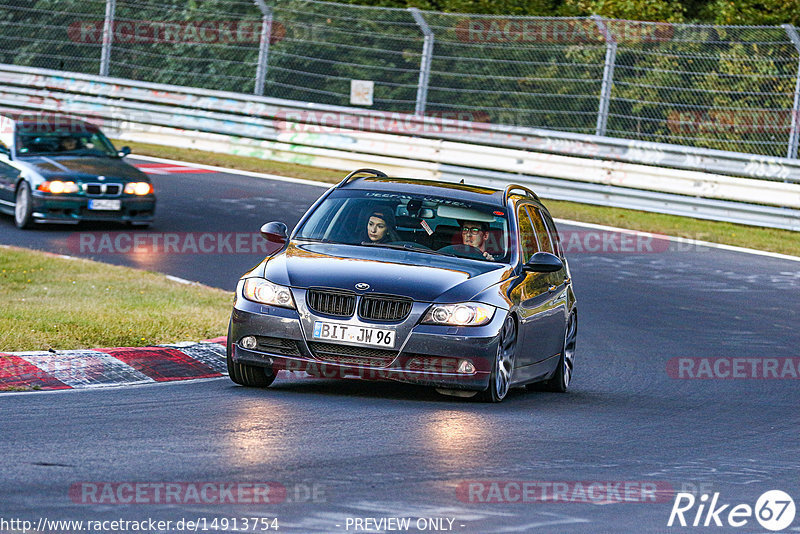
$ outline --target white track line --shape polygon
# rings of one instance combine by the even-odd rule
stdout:
[[[312,186],[329,188],[336,184],[294,178],[271,174],[254,172],[220,167],[155,157],[131,154],[130,158],[156,162],[172,164],[209,170],[231,174],[237,174],[247,176]]]
[[[77,394],[81,392],[93,392],[114,389],[125,389],[155,387],[162,387],[180,385],[188,385],[203,382],[217,381],[224,379],[229,380],[227,374],[219,377],[211,377],[183,380],[175,380],[159,382],[155,381],[138,383],[129,383],[111,384],[88,388],[75,388],[52,390],[4,391],[0,393],[0,403],[3,398],[12,396],[31,395],[63,394],[68,393]]]
[[[701,246],[718,249],[786,260],[800,262],[800,257],[760,250],[692,239],[666,235],[655,233],[596,224],[564,219],[554,219],[557,223],[589,228],[593,229],[638,235],[652,236],[671,241],[694,246]]]
[[[252,172],[162,158],[136,155],[130,157],[151,161],[212,170],[225,173],[234,174],[320,187],[331,188],[334,184],[287,177],[271,174]],[[800,262],[800,257],[748,248],[659,234],[655,234],[662,238],[675,242],[724,250],[734,252],[768,257],[792,261]],[[653,233],[564,219],[555,219],[558,223],[602,230],[651,236],[655,233]]]

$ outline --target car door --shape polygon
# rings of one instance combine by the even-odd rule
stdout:
[[[548,285],[547,289],[549,297],[548,302],[549,310],[544,321],[543,330],[539,334],[544,342],[546,338],[548,357],[560,354],[563,348],[564,329],[566,324],[567,300],[566,268],[552,273],[542,273]],[[560,240],[553,223],[546,211],[537,206],[529,206],[528,210],[536,230],[541,251],[552,253],[564,261]]]
[[[522,368],[529,366],[546,357],[543,348],[535,335],[542,318],[541,313],[546,306],[547,294],[547,281],[539,274],[521,272],[519,282],[515,290],[515,296],[519,301],[518,314],[519,320],[518,345],[515,367]],[[540,250],[535,228],[528,212],[527,205],[523,203],[517,206],[518,238],[520,249],[520,262],[525,263]],[[521,369],[516,375],[528,373],[529,369]]]
[[[520,330],[522,346],[525,347],[523,359],[518,365],[531,365],[541,362],[559,354],[562,348],[566,291],[562,291],[559,280],[563,281],[563,270],[555,273],[527,273],[521,285],[520,313]],[[523,261],[527,261],[537,251],[557,253],[557,246],[548,231],[540,210],[532,204],[524,204],[518,212]]]
[[[11,165],[7,156],[0,151],[0,203],[2,207],[8,209],[13,206],[15,199],[15,187],[21,173],[20,170]]]

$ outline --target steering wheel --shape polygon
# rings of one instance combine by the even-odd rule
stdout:
[[[464,257],[472,259],[478,259],[485,260],[486,258],[481,250],[470,245],[459,244],[442,247],[439,251],[444,253],[453,254],[460,257]]]

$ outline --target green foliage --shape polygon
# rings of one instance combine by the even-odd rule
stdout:
[[[658,25],[619,20],[606,21],[618,40],[608,125],[608,135],[775,155],[786,155],[788,119],[797,72],[797,52],[778,23],[800,23],[797,0],[530,0],[366,0],[359,3],[397,8],[371,11],[361,6],[302,0],[272,0],[273,18],[264,94],[271,97],[344,106],[350,106],[350,80],[372,80],[375,85],[373,110],[414,113],[424,39],[407,6],[429,9],[423,15],[436,34],[428,94],[427,113],[480,121],[588,133],[595,131],[606,52],[604,36],[590,16],[668,22]],[[255,89],[262,15],[253,2],[243,0],[117,0],[117,30],[111,52],[111,77],[247,93]],[[105,0],[34,0],[29,4],[0,0],[0,62],[96,74],[99,70]],[[126,24],[151,30],[160,23],[177,28],[177,39],[143,38],[119,30]],[[204,38],[199,27],[209,22],[231,26],[234,32],[217,40]],[[768,28],[692,26],[683,24],[693,18],[719,23],[774,25]],[[524,15],[578,17],[570,20],[513,18]],[[88,22],[95,24],[93,37],[85,39],[79,29]]]
[[[573,16],[585,16],[595,14],[608,18],[633,20],[672,22],[683,22],[685,8],[681,3],[662,0],[566,0],[562,13],[568,13]]]
[[[772,25],[789,24],[800,25],[800,6],[797,0],[712,0],[701,16],[716,24],[737,25]]]

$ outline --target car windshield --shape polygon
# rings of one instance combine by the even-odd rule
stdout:
[[[401,193],[354,190],[335,190],[314,211],[294,236],[299,240],[399,249],[431,254],[441,254],[478,260],[499,262],[508,260],[510,247],[506,210],[498,207],[442,197]]]
[[[17,134],[17,153],[21,156],[56,155],[117,157],[117,152],[111,142],[99,131],[95,129],[79,129],[73,128],[61,131],[57,130],[48,132],[27,131],[23,126]]]

